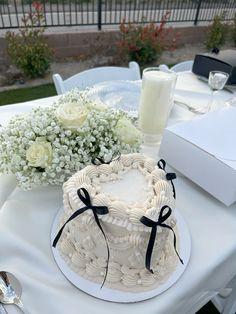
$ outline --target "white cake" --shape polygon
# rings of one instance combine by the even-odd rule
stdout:
[[[121,155],[118,159],[106,164],[88,166],[75,174],[63,185],[64,210],[57,230],[65,226],[58,240],[57,247],[62,257],[71,269],[73,271],[84,278],[116,290],[135,292],[150,290],[165,282],[174,271],[179,260],[173,244],[173,232],[168,228],[158,226],[151,258],[151,271],[147,269],[146,259],[147,249],[152,228],[143,224],[140,219],[144,216],[156,222],[160,217],[160,211],[165,206],[163,213],[175,207],[175,199],[173,195],[173,187],[170,180],[166,180],[166,172],[158,167],[155,161],[140,154],[131,154],[127,155]],[[107,208],[108,213],[97,216],[103,231],[99,228],[92,210],[85,206],[85,202],[81,200],[77,192],[84,197],[87,190],[92,206],[102,206]],[[171,227],[177,236],[176,223],[173,213],[163,222]],[[85,207],[84,212],[66,223],[73,213]],[[108,260],[108,249],[110,255]]]

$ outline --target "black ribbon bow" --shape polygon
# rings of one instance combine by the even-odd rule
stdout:
[[[176,174],[174,173],[166,173],[166,180],[171,181],[171,183],[173,191],[173,197],[176,198],[176,194],[174,185],[172,180],[176,179]],[[165,171],[166,163],[163,159],[160,159],[157,164],[159,168]]]
[[[104,159],[97,157],[93,160],[92,159],[92,164],[97,165],[97,166],[103,164],[110,164],[112,161],[119,160],[120,156],[121,156],[120,152],[114,152],[111,157],[108,161],[105,161]]]
[[[153,275],[153,271],[151,268],[151,262],[152,254],[155,242],[157,230],[157,226],[161,226],[161,227],[170,229],[172,231],[174,238],[174,248],[177,255],[181,263],[184,264],[177,251],[176,246],[176,236],[174,231],[172,227],[164,223],[170,216],[172,212],[171,208],[166,205],[161,208],[161,210],[158,219],[156,222],[148,218],[149,217],[142,216],[140,220],[145,226],[152,228],[146,253],[145,261],[145,265],[146,269],[150,271]],[[164,212],[167,207],[168,211],[164,214]]]
[[[108,207],[104,206],[96,206],[92,205],[89,193],[88,192],[85,188],[81,188],[77,190],[77,192],[78,196],[83,203],[84,203],[85,207],[83,207],[74,212],[67,221],[66,221],[57,234],[53,242],[52,246],[56,248],[57,242],[58,242],[65,227],[70,221],[74,219],[79,215],[86,211],[86,210],[91,209],[92,211],[97,225],[101,231],[104,237],[106,243],[107,249],[107,262],[105,274],[103,282],[101,286],[101,288],[102,288],[106,280],[108,269],[110,254],[108,243],[106,236],[102,227],[99,220],[98,215],[104,215],[108,213]]]

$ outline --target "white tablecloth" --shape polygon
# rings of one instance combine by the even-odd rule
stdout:
[[[190,262],[181,278],[170,288],[159,296],[143,302],[128,304],[120,304],[103,301],[87,295],[69,283],[58,268],[53,258],[50,245],[50,232],[53,220],[62,203],[62,187],[55,187],[39,188],[32,191],[25,192],[16,187],[15,177],[2,175],[0,179],[0,269],[13,272],[21,282],[23,287],[22,299],[25,305],[32,314],[62,314],[66,313],[75,314],[92,314],[96,313],[111,314],[129,313],[142,314],[190,314],[195,312],[222,288],[236,273],[236,204],[229,207],[224,206],[208,194],[185,178],[181,176],[176,180],[177,200],[177,207],[185,219],[190,231],[192,240],[192,246]],[[7,305],[6,308],[9,314],[20,313],[13,305]],[[0,108],[0,116],[1,124],[6,116],[6,108]],[[44,104],[51,102],[56,97],[39,101]],[[35,101],[28,104],[30,106],[39,102]]]

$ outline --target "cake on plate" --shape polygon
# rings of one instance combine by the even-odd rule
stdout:
[[[103,163],[99,165],[89,165],[72,176],[63,186],[63,195],[64,209],[59,221],[58,232],[53,243],[57,248],[62,258],[73,272],[90,281],[112,289],[133,292],[152,290],[165,282],[174,271],[178,263],[182,261],[178,253],[178,247],[176,221],[173,211],[175,204],[175,192],[172,180],[176,177],[173,173],[166,173],[163,159],[157,163],[153,160],[140,154],[134,154],[122,155],[108,163]]]

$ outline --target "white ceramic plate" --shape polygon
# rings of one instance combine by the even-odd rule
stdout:
[[[175,271],[168,279],[165,283],[152,290],[138,293],[124,292],[107,288],[104,286],[101,290],[101,285],[87,280],[81,277],[70,269],[66,263],[62,258],[57,249],[52,247],[52,251],[56,262],[59,268],[66,278],[78,288],[87,293],[97,298],[113,302],[128,303],[142,301],[151,298],[160,294],[172,286],[180,277],[183,273],[187,266],[190,258],[191,248],[191,240],[189,231],[187,226],[182,216],[179,211],[175,209],[174,214],[177,220],[177,225],[179,237],[179,253],[184,262],[184,266],[179,262]],[[51,243],[52,243],[57,233],[58,223],[61,215],[64,209],[60,209],[55,218],[52,226],[51,235]]]
[[[140,97],[141,89],[141,81],[105,81],[107,82],[102,82],[94,85],[88,92],[89,96],[96,101],[100,102],[116,109],[120,109],[127,112],[131,116],[137,117],[139,101]]]

